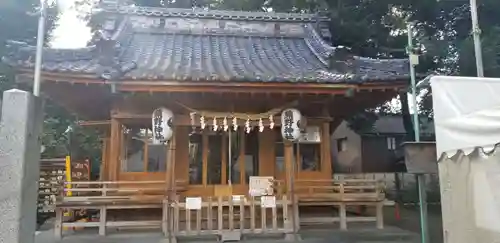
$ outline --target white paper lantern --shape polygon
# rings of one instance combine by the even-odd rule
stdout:
[[[290,141],[297,141],[301,135],[299,125],[300,127],[301,113],[296,109],[284,109],[281,115],[281,132],[284,139]]]
[[[153,112],[152,119],[153,142],[153,144],[165,144],[169,140],[170,140],[173,134],[173,112],[168,109],[162,107],[157,109]]]

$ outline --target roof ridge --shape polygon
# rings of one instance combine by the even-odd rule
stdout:
[[[336,47],[333,46],[325,42],[325,41],[315,29],[311,24],[305,24],[304,28],[306,32],[306,37],[305,35],[304,39],[308,47],[323,64],[328,65],[328,61],[326,60],[331,54],[335,52]]]
[[[100,11],[112,13],[125,14],[130,14],[157,17],[174,17],[197,18],[227,19],[257,21],[281,21],[304,22],[316,22],[329,21],[330,18],[316,14],[304,13],[269,12],[247,11],[221,10],[217,10],[198,8],[189,9],[181,8],[171,8],[149,7],[130,5],[100,5],[98,7]]]

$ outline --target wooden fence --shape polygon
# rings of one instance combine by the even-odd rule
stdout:
[[[222,241],[239,240],[243,234],[284,234],[286,238],[290,239],[298,228],[293,225],[293,217],[298,220],[298,213],[293,209],[291,200],[285,195],[276,197],[272,196],[264,197],[226,196],[208,197],[202,198],[197,208],[191,210],[185,198],[181,199],[178,197],[172,201],[164,200],[163,232],[173,243],[180,236],[189,236],[212,235],[220,236]],[[266,201],[274,201],[269,204],[266,205]]]

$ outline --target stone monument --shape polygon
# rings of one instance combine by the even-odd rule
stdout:
[[[15,89],[4,92],[0,125],[0,186],[1,190],[0,197],[0,243],[33,243],[36,229],[36,222],[39,172],[40,150],[40,136],[43,118],[43,103],[41,99],[27,92]]]

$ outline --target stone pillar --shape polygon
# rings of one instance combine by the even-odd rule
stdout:
[[[33,243],[36,229],[36,223],[40,154],[40,136],[43,117],[43,107],[41,99],[33,96],[32,94],[24,91],[14,89],[4,92],[0,125],[0,242],[13,243]]]

